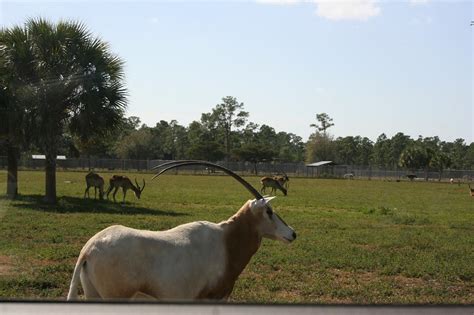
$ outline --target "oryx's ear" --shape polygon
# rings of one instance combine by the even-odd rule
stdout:
[[[269,202],[273,199],[277,197],[275,196],[264,196],[264,199],[262,200],[265,200],[265,204]]]
[[[275,196],[265,196],[261,199],[253,199],[251,202],[251,207],[252,209],[261,208],[263,207],[273,199],[277,197]]]

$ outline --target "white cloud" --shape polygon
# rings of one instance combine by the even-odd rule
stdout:
[[[322,87],[316,87],[315,90],[316,93],[319,94],[323,94],[327,91]]]
[[[159,20],[157,17],[153,17],[148,19],[149,23],[155,25],[153,24],[158,24]]]
[[[415,17],[410,20],[410,24],[415,25],[427,25],[432,24],[433,20],[433,18],[429,16],[417,16],[419,17]]]
[[[311,3],[316,5],[316,14],[321,17],[324,18],[337,21],[344,20],[357,20],[364,21],[380,14],[381,10],[378,4],[378,0],[256,0],[258,3],[276,5],[292,5],[306,3]],[[422,0],[410,0],[413,1],[424,1]]]
[[[364,21],[372,17],[379,15],[381,11],[381,9],[378,5],[376,0],[362,0],[340,1],[318,0],[313,0],[317,5],[316,14],[321,17],[336,21],[347,20],[357,20]]]
[[[278,5],[292,5],[301,3],[304,1],[298,0],[256,0],[257,3],[267,4]]]
[[[428,3],[430,1],[428,0],[408,0],[409,4],[412,5],[424,5]]]

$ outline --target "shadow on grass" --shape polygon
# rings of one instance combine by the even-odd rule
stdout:
[[[139,214],[170,216],[182,216],[189,215],[186,213],[180,213],[169,210],[153,209],[133,205],[127,202],[124,204],[107,200],[82,199],[82,198],[65,196],[59,197],[57,203],[53,205],[44,203],[42,195],[19,195],[12,204],[13,207],[39,211],[61,213],[97,213],[120,214],[130,215]]]

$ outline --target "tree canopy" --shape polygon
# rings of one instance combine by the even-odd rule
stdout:
[[[46,201],[52,203],[56,202],[56,181],[55,177],[56,163],[55,159],[65,135],[73,135],[83,142],[88,142],[91,138],[105,136],[113,131],[120,123],[126,107],[126,92],[123,81],[123,60],[110,52],[107,43],[93,36],[82,23],[66,21],[55,23],[40,18],[27,20],[24,26],[16,26],[2,31],[1,43],[2,53],[7,60],[4,70],[19,69],[7,83],[14,86],[12,100],[18,104],[25,105],[28,119],[28,130],[34,130],[32,140],[46,156]]]

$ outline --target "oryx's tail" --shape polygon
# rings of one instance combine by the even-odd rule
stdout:
[[[77,300],[78,298],[78,284],[80,280],[80,275],[82,268],[86,261],[85,260],[82,251],[75,266],[70,286],[69,292],[67,298],[68,302],[70,300]]]

